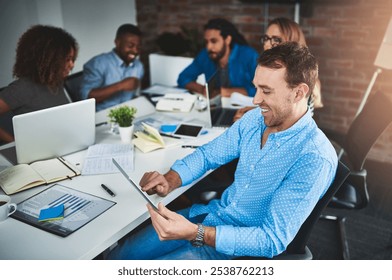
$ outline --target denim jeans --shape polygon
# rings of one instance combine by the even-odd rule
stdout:
[[[111,251],[109,253],[107,257],[109,259],[134,260],[172,260],[176,259],[189,260],[203,260],[207,259],[214,260],[226,260],[234,257],[217,252],[214,247],[205,245],[201,247],[193,247],[188,240],[176,240],[160,241],[156,232],[152,225],[150,224],[144,228],[120,241],[118,245]],[[206,216],[199,216],[189,219],[189,208],[178,211],[180,212],[177,213],[182,215],[194,223],[202,222]]]

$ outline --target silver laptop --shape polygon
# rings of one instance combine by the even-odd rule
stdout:
[[[233,118],[238,109],[227,108],[223,108],[220,95],[214,95],[214,90],[219,86],[218,79],[218,71],[216,71],[209,80],[206,84],[206,89],[207,109],[210,115],[210,126],[219,127],[230,127],[233,123]]]
[[[17,163],[30,163],[38,160],[42,160],[66,155],[78,151],[82,150],[95,143],[95,99],[88,99],[80,101],[23,114],[13,117],[13,123]]]

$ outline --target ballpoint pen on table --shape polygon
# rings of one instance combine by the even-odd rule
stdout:
[[[101,122],[94,125],[97,127],[108,124],[108,122],[104,121],[106,122]]]
[[[161,137],[162,136],[174,138],[179,139],[181,139],[181,137],[172,135],[170,134],[168,134],[160,132]]]
[[[164,99],[169,100],[173,100],[182,101],[185,99],[181,98],[176,98],[164,97]]]
[[[195,149],[199,147],[200,146],[194,145],[183,145],[180,147],[185,148],[194,148]]]
[[[101,185],[101,186],[107,193],[113,197],[115,196],[114,192],[109,189],[106,185],[102,184]]]

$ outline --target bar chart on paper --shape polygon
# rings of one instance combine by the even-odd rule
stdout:
[[[72,189],[56,183],[55,185],[18,204],[17,210],[11,217],[57,235],[65,237],[83,226],[107,210],[115,204],[115,202]],[[60,205],[64,205],[64,215],[63,219],[45,222],[37,221],[41,210],[59,206]]]
[[[54,207],[63,204],[64,206],[64,218],[70,217],[71,216],[77,212],[77,211],[90,204],[92,201],[73,195],[69,194],[65,194],[60,197],[54,201],[48,204],[47,207]],[[74,217],[76,216],[78,215],[74,215]]]

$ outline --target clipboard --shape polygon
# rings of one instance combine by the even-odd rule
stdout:
[[[59,184],[56,184],[23,201],[17,205],[17,211],[13,214],[10,217],[38,228],[62,237],[65,237],[76,231],[90,222],[116,204],[115,202],[70,188]],[[62,220],[44,221],[39,221],[40,210],[58,206],[59,204],[64,204],[64,216]]]

